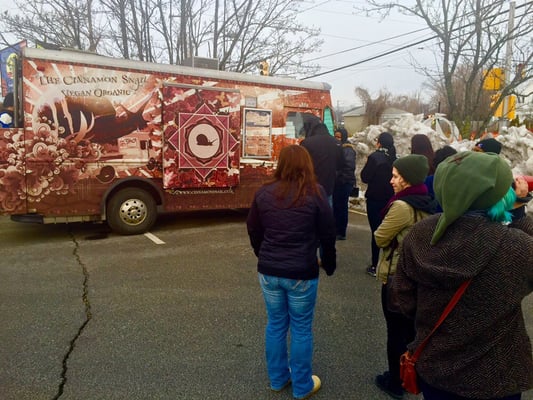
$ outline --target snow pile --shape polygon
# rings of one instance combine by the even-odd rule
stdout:
[[[471,150],[480,139],[472,140],[458,140],[458,134],[452,130],[454,126],[441,117],[436,120],[424,120],[422,115],[415,116],[411,115],[397,120],[388,121],[380,125],[371,125],[361,132],[356,132],[348,140],[355,145],[357,154],[356,163],[356,169],[357,183],[361,190],[360,198],[351,200],[352,207],[364,210],[364,191],[367,186],[360,181],[360,173],[366,162],[368,155],[375,151],[375,142],[380,133],[387,131],[393,135],[398,157],[410,154],[411,137],[416,134],[424,134],[428,136],[435,151],[443,146],[449,145],[459,151]],[[502,143],[502,149],[500,155],[507,161],[515,176],[522,175],[533,176],[533,133],[523,126],[519,127],[509,127],[507,131],[494,138]],[[528,205],[529,211],[533,211],[533,201]],[[484,138],[492,137],[491,133],[487,134]],[[432,129],[432,125],[438,129]]]

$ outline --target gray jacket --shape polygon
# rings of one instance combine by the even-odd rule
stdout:
[[[433,247],[430,242],[439,214],[420,220],[404,239],[392,290],[396,302],[404,314],[415,319],[416,339],[407,347],[413,352],[432,329],[459,285],[466,280],[472,279],[471,284],[450,314],[430,339],[421,354],[416,366],[417,373],[431,386],[469,398],[499,398],[533,389],[533,370],[532,349],[523,318],[522,300],[533,291],[533,221],[531,217],[522,218],[509,227],[480,215],[464,215],[448,227],[443,237]]]

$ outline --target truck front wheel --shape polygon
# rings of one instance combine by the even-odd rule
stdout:
[[[112,196],[107,205],[107,222],[111,229],[116,232],[125,235],[139,234],[147,232],[155,223],[157,216],[157,211],[155,199],[147,191],[137,188],[127,188],[119,191]]]

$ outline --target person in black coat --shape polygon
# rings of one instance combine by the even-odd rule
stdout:
[[[306,131],[306,137],[300,144],[307,149],[312,159],[315,172],[319,184],[323,186],[327,195],[331,206],[332,204],[332,199],[337,171],[342,168],[343,161],[341,148],[335,138],[330,134],[326,125],[321,122],[311,127],[309,131]]]
[[[390,181],[392,177],[392,165],[396,158],[396,150],[394,144],[393,136],[387,132],[383,132],[378,137],[376,143],[376,151],[369,155],[366,163],[361,172],[361,180],[368,185],[365,192],[367,216],[371,230],[371,252],[372,250],[371,264],[366,270],[371,276],[376,276],[376,267],[379,260],[379,248],[375,242],[374,233],[382,222],[382,216],[381,211],[387,204],[389,200],[394,194]]]

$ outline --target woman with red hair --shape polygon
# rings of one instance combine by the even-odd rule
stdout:
[[[297,400],[310,397],[321,388],[321,380],[312,373],[313,337],[312,326],[317,295],[319,264],[317,257],[317,249],[320,245],[323,250],[321,266],[330,276],[336,269],[336,252],[335,245],[336,235],[335,220],[324,188],[317,183],[311,158],[304,146],[290,145],[281,150],[273,181],[262,186],[255,194],[247,220],[247,227],[251,244],[258,259],[259,280],[267,310],[266,343],[266,356],[268,377],[272,391],[280,391],[291,383],[293,395]],[[288,352],[287,335],[290,328],[290,358]]]
[[[411,139],[411,154],[417,154],[426,156],[430,169],[428,175],[434,175],[434,151],[430,140],[427,135],[423,134],[414,134]]]

